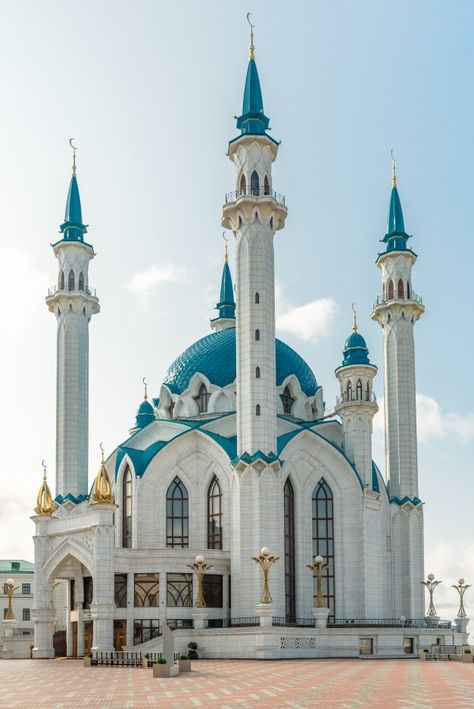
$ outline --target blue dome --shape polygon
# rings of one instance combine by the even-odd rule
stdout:
[[[350,336],[347,338],[344,346],[344,350],[355,348],[362,348],[367,349],[366,340],[357,332],[352,332]]]
[[[148,400],[144,400],[140,405],[137,412],[137,415],[141,415],[146,414],[154,416],[154,411],[152,406],[149,402]]]
[[[195,373],[200,372],[206,376],[212,384],[223,387],[235,381],[236,375],[236,343],[235,328],[228,328],[205,336],[193,344],[180,355],[169,368],[165,376],[164,382],[174,394],[180,394],[188,388],[190,380]],[[304,360],[292,348],[276,338],[276,385],[281,385],[288,375],[292,374],[296,376],[304,393],[308,396],[314,396],[318,387],[315,376]]]
[[[343,352],[343,359],[342,366],[359,365],[371,365],[370,361],[368,357],[368,348],[365,339],[355,329],[346,340]]]
[[[153,407],[148,400],[143,400],[140,405],[137,411],[136,420],[136,428],[143,428],[150,423],[155,420],[155,416]]]

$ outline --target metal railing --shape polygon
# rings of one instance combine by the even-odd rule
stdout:
[[[136,667],[142,667],[142,653],[138,651],[112,651],[108,652],[96,651],[92,651],[91,656],[91,665],[97,666]]]
[[[348,392],[344,392],[342,396],[336,396],[336,403],[339,404],[349,402],[362,402],[360,403],[368,402],[372,402],[376,403],[377,399],[374,393],[367,395],[367,393],[363,393],[361,397],[357,397],[357,391],[352,390],[350,397]]]
[[[57,292],[64,293],[83,293],[92,297],[96,297],[96,289],[92,289],[85,285],[83,289],[75,288],[71,290],[65,287],[60,289],[57,285],[55,285],[48,288],[48,297],[54,296]]]
[[[293,627],[313,627],[314,629],[315,623],[314,618],[297,618],[293,620],[289,619],[285,617],[280,617],[274,616],[272,619],[272,626]]]
[[[234,618],[208,619],[204,621],[204,628],[221,628],[244,627],[251,627],[260,625],[260,617],[243,617],[241,618]]]
[[[248,196],[258,198],[268,197],[272,198],[278,203],[285,206],[285,196],[267,187],[251,187],[251,186],[245,189],[240,189],[230,192],[225,195],[225,203],[227,204],[235,201],[241,197]]]
[[[414,301],[422,305],[423,305],[423,301],[422,297],[411,291],[410,297],[404,298],[406,297],[399,297],[395,292],[392,298],[388,298],[383,296],[378,296],[374,304],[374,308],[380,305],[382,305],[395,300],[407,302]]]
[[[397,619],[337,619],[333,621],[328,620],[328,627],[345,627],[349,626],[354,627],[394,627],[417,628],[430,628],[451,629],[451,621],[440,620],[438,621],[432,621],[424,619],[403,619],[399,618]]]

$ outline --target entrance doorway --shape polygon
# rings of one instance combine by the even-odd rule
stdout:
[[[114,620],[114,649],[117,651],[121,651],[123,646],[127,644],[127,638],[126,634],[127,622],[126,620]]]
[[[90,652],[92,647],[93,633],[93,621],[84,621],[84,654],[86,655]]]

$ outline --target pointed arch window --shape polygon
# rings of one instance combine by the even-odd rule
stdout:
[[[211,481],[208,491],[208,549],[222,549],[222,498],[221,489],[216,475]]]
[[[399,279],[398,284],[398,297],[399,299],[403,299],[404,297],[404,284],[402,279]]]
[[[260,191],[259,182],[259,178],[258,173],[254,170],[251,175],[251,195],[253,196],[257,196],[258,198]]]
[[[257,404],[256,407],[256,416],[260,416],[261,414],[261,409],[260,404]]]
[[[128,465],[124,470],[122,485],[122,546],[125,548],[132,548],[132,474]]]
[[[255,295],[255,304],[259,304],[260,302],[260,297],[258,292],[256,292]]]
[[[240,187],[240,195],[245,195],[246,193],[246,179],[244,174],[242,173],[240,180],[239,189]]]
[[[257,329],[255,331],[255,341],[260,341],[260,331],[261,330]]]
[[[388,300],[392,300],[394,297],[394,285],[392,279],[390,279],[388,283]]]
[[[358,379],[356,386],[356,399],[358,400],[362,400],[362,383],[360,379]]]
[[[353,390],[351,381],[350,381],[347,383],[346,394],[347,401],[351,401],[353,398]]]
[[[208,409],[209,400],[211,395],[207,390],[205,385],[201,384],[200,388],[196,397],[194,397],[198,407],[199,413],[207,413]]]
[[[366,390],[366,400],[369,401],[370,401],[370,388],[369,381],[367,381]]]
[[[295,562],[295,514],[294,491],[290,478],[287,478],[284,488],[284,542],[285,564],[285,606],[286,622],[296,622],[296,585]]]
[[[74,272],[72,269],[69,271],[68,278],[68,291],[74,291],[75,289],[75,279]]]
[[[283,407],[283,412],[286,414],[291,415],[292,409],[293,404],[295,400],[291,395],[291,391],[287,385],[284,390],[280,397]]]
[[[79,284],[78,286],[80,291],[84,291],[84,276],[82,272],[81,272],[79,276]]]
[[[65,279],[64,272],[65,271],[61,270],[59,276],[59,288],[60,290],[64,290],[65,288]]]
[[[264,182],[264,193],[265,195],[269,195],[270,193],[270,189],[268,177],[269,176],[265,175]]]
[[[313,557],[321,554],[328,566],[326,574],[323,578],[322,592],[330,611],[329,619],[335,619],[335,589],[334,564],[335,560],[334,539],[334,522],[333,497],[331,489],[322,477],[314,489],[312,497],[312,545]],[[316,586],[313,590],[316,594]]]
[[[258,380],[261,376],[260,367],[257,366],[256,369],[256,377]]]
[[[187,489],[179,477],[175,477],[167,490],[166,501],[166,546],[170,548],[182,548],[189,547],[189,502]]]
[[[410,284],[407,280],[407,299],[410,299],[411,297],[411,293]]]

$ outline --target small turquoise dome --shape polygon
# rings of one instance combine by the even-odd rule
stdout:
[[[153,407],[148,400],[144,400],[140,405],[137,411],[136,420],[136,428],[143,428],[150,423],[155,420],[155,416]]]
[[[165,376],[164,383],[172,392],[179,395],[188,388],[190,380],[195,373],[200,372],[207,377],[212,384],[220,387],[224,387],[234,382],[236,377],[236,341],[235,328],[229,328],[208,335],[200,339],[183,352],[173,363],[169,368]],[[280,340],[276,338],[276,385],[281,385],[288,375],[296,375],[302,390],[307,396],[314,396],[318,387],[316,379],[311,369],[298,353]]]
[[[354,330],[351,335],[347,338],[344,346],[342,366],[357,365],[371,365],[368,355],[369,353],[366,342],[362,335],[359,334],[357,330]]]

